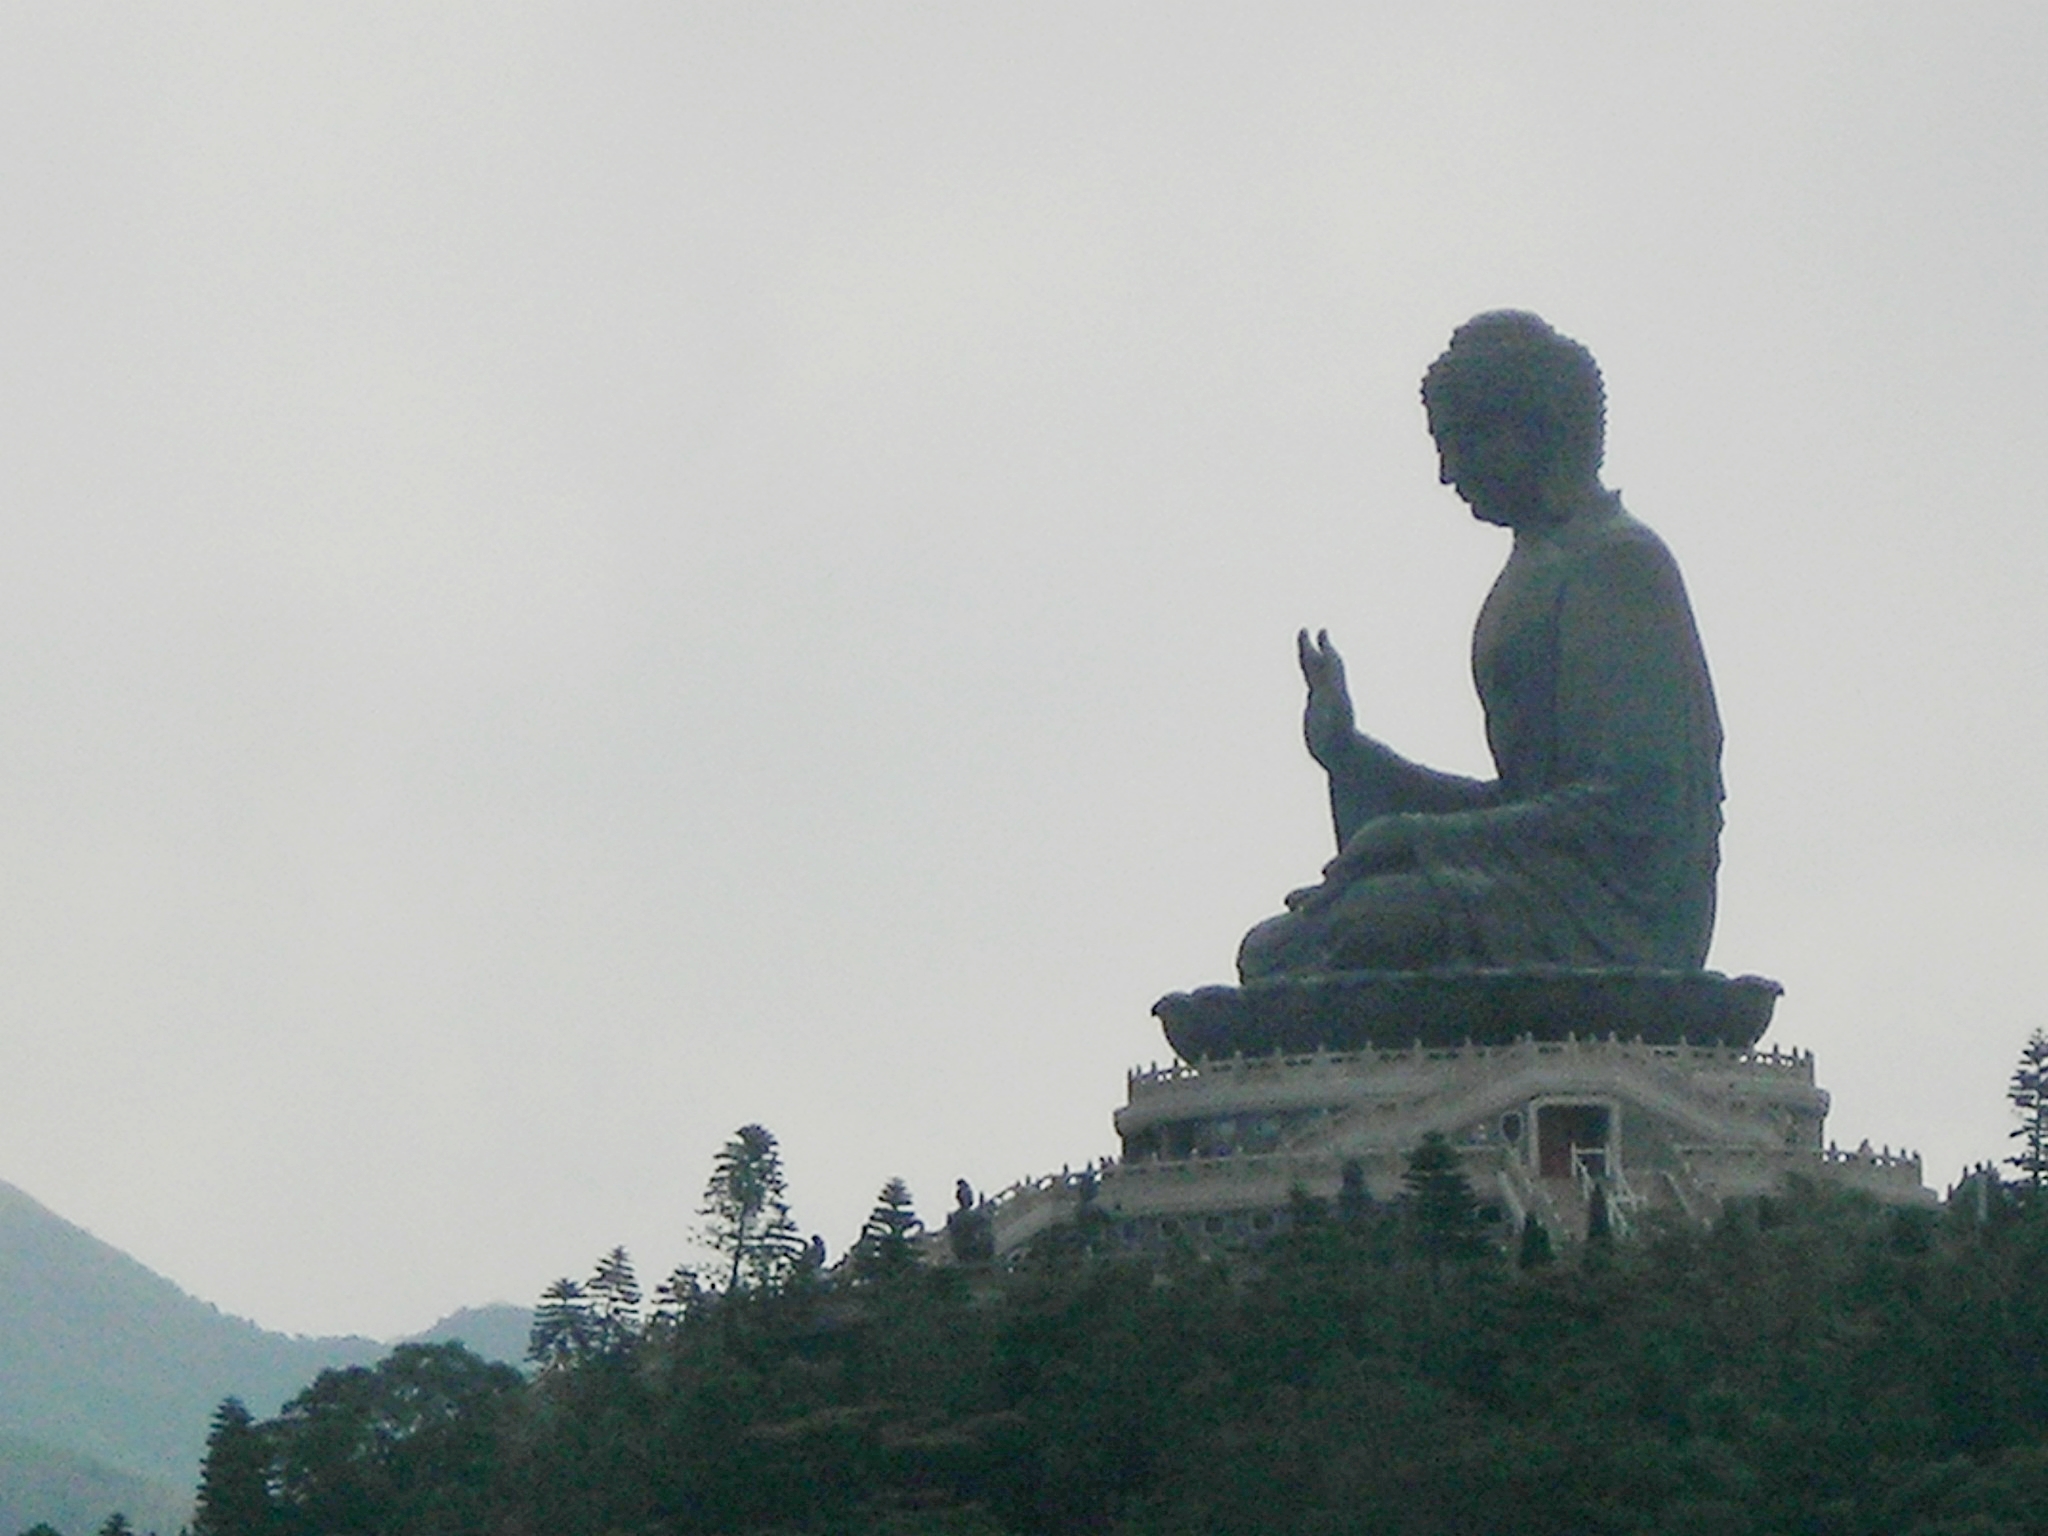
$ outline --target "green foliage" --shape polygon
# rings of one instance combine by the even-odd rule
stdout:
[[[657,1327],[669,1328],[702,1311],[709,1303],[711,1296],[696,1269],[682,1264],[656,1289],[652,1320]]]
[[[1713,1230],[1643,1220],[1592,1263],[1510,1264],[1480,1226],[1450,1148],[1424,1143],[1399,1206],[1335,1212],[1301,1201],[1293,1228],[1263,1249],[1214,1259],[1186,1250],[1108,1261],[1077,1239],[1022,1267],[903,1268],[881,1285],[844,1273],[813,1285],[705,1291],[690,1280],[618,1349],[572,1355],[527,1383],[474,1361],[393,1357],[374,1372],[328,1373],[275,1420],[248,1430],[265,1451],[275,1533],[709,1536],[720,1533],[1323,1533],[1735,1536],[1945,1536],[2038,1530],[2048,1482],[2048,1202],[1972,1198],[1948,1212],[1894,1211],[1817,1187],[1728,1208]]]
[[[915,1213],[912,1195],[904,1179],[893,1176],[880,1190],[877,1203],[864,1224],[850,1255],[855,1273],[864,1278],[884,1277],[899,1274],[914,1262],[915,1252],[912,1240],[923,1227]]]
[[[596,1334],[587,1297],[581,1284],[564,1276],[553,1282],[544,1290],[534,1314],[527,1357],[544,1369],[567,1365],[592,1352]]]
[[[259,1529],[285,1536],[343,1536],[348,1533],[431,1531],[450,1536],[490,1529],[487,1518],[501,1440],[501,1414],[513,1404],[525,1383],[512,1367],[482,1361],[458,1344],[400,1346],[376,1366],[325,1371],[259,1431],[264,1448],[269,1524],[222,1529],[221,1536],[251,1536]]]
[[[2025,1176],[2030,1191],[2038,1195],[2048,1171],[2048,1033],[2036,1028],[2028,1040],[2009,1083],[2008,1098],[2021,1123],[2009,1134],[2021,1142],[2021,1151],[2006,1160]]]
[[[191,1532],[193,1536],[251,1536],[268,1528],[270,1507],[267,1492],[267,1448],[243,1402],[231,1396],[222,1402],[213,1418],[202,1469]]]
[[[142,1525],[174,1530],[185,1516],[210,1413],[229,1392],[268,1412],[325,1366],[373,1360],[382,1347],[367,1339],[304,1339],[273,1333],[220,1312],[45,1208],[11,1185],[0,1183],[0,1427],[15,1448],[34,1443],[41,1452],[0,1451],[0,1533],[46,1520],[74,1533],[89,1532],[115,1508]]]
[[[1440,1132],[1430,1132],[1410,1155],[1403,1179],[1403,1202],[1416,1244],[1434,1268],[1449,1260],[1475,1257],[1486,1245],[1479,1224],[1479,1205],[1456,1152]]]
[[[624,1357],[639,1336],[643,1326],[641,1311],[642,1294],[626,1249],[617,1246],[598,1259],[590,1280],[585,1284],[563,1277],[549,1284],[534,1311],[526,1357],[547,1372],[590,1359]],[[665,1304],[658,1297],[657,1314]]]
[[[41,1523],[65,1532],[91,1532],[112,1509],[126,1512],[138,1526],[176,1533],[192,1512],[192,1470],[178,1482],[150,1479],[44,1444],[0,1434],[0,1532],[14,1533]],[[0,1374],[0,1403],[11,1395],[12,1383]]]
[[[604,1354],[619,1354],[626,1350],[640,1330],[641,1292],[626,1250],[617,1246],[599,1260],[586,1290],[592,1349]]]
[[[789,1213],[785,1177],[775,1136],[758,1124],[741,1127],[718,1154],[700,1212],[707,1222],[705,1234],[713,1249],[727,1258],[726,1291],[731,1292],[746,1288],[773,1290],[781,1286],[795,1270],[804,1246]]]

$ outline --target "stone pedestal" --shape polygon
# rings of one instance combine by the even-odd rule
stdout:
[[[1101,1177],[1097,1203],[1126,1243],[1255,1241],[1285,1224],[1296,1192],[1326,1201],[1398,1198],[1408,1155],[1432,1131],[1450,1140],[1485,1207],[1509,1229],[1533,1218],[1563,1239],[1583,1236],[1596,1200],[1623,1233],[1648,1210],[1664,1208],[1685,1219],[1711,1220],[1726,1200],[1774,1192],[1794,1175],[1847,1183],[1893,1203],[1931,1203],[1916,1156],[1830,1149],[1822,1133],[1829,1102],[1809,1053],[1757,1048],[1781,989],[1767,979],[1694,972],[1554,969],[1355,974],[1172,994],[1155,1007],[1179,1061],[1129,1075],[1127,1104],[1114,1115],[1124,1156]]]
[[[1782,987],[1756,975],[1730,978],[1715,972],[1622,968],[1529,967],[1510,970],[1442,970],[1418,972],[1353,972],[1169,994],[1153,1006],[1176,1053],[1187,1062],[1284,1052],[1503,1044],[1522,1039],[1616,1038],[1658,1045],[1688,1043],[1747,1048],[1763,1035]]]
[[[1566,1242],[1584,1236],[1596,1202],[1623,1236],[1651,1210],[1711,1222],[1726,1201],[1776,1192],[1801,1176],[1857,1189],[1892,1204],[1933,1204],[1916,1154],[1832,1148],[1823,1137],[1830,1096],[1816,1084],[1812,1054],[1758,1046],[1781,990],[1774,981],[1702,972],[1546,969],[1354,974],[1171,994],[1154,1007],[1179,1060],[1129,1074],[1126,1103],[1114,1115],[1123,1155],[1098,1169],[1023,1182],[988,1205],[998,1260],[1091,1202],[1124,1246],[1253,1244],[1287,1226],[1299,1194],[1339,1207],[1398,1200],[1408,1157],[1429,1133],[1445,1136],[1503,1237],[1532,1219]]]

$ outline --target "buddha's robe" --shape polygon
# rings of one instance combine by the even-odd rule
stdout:
[[[1247,936],[1238,958],[1243,979],[1347,970],[1539,965],[1699,968],[1712,932],[1721,815],[1720,728],[1704,657],[1677,566],[1661,541],[1610,497],[1558,529],[1522,531],[1478,618],[1472,667],[1498,778],[1482,782],[1420,768],[1363,735],[1330,771],[1330,795],[1340,849],[1377,816],[1402,815],[1409,855],[1363,875],[1335,874]]]

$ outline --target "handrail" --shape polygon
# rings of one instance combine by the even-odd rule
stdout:
[[[1341,1052],[1282,1053],[1209,1059],[1197,1065],[1182,1061],[1128,1069],[1127,1086],[1133,1090],[1193,1079],[1227,1077],[1242,1073],[1313,1069],[1341,1071],[1361,1065],[1394,1065],[1421,1060],[1467,1060],[1482,1062],[1521,1057],[1595,1053],[1684,1062],[1693,1065],[1723,1065],[1810,1076],[1815,1059],[1811,1050],[1679,1044],[1651,1044],[1638,1039],[1568,1035],[1563,1040],[1539,1040],[1527,1035],[1500,1045],[1471,1044],[1455,1047],[1424,1047],[1419,1042],[1403,1048],[1372,1048]]]
[[[1605,1200],[1611,1230],[1616,1237],[1628,1237],[1631,1225],[1630,1212],[1642,1202],[1629,1187],[1606,1145],[1581,1147],[1574,1143],[1569,1146],[1570,1160],[1578,1192],[1590,1215],[1594,1198]],[[1596,1159],[1600,1165],[1597,1173],[1592,1165]]]
[[[1686,1168],[1682,1177],[1680,1171],[1667,1168],[1660,1171],[1664,1180],[1681,1212],[1688,1222],[1699,1224],[1700,1217],[1692,1196],[1686,1187],[1690,1179],[1690,1169]]]
[[[1832,1143],[1820,1154],[1824,1162],[1837,1165],[1860,1165],[1878,1169],[1895,1170],[1908,1169],[1918,1175],[1922,1166],[1921,1153],[1902,1148],[1895,1152],[1887,1145],[1880,1150],[1873,1150],[1866,1140],[1854,1151],[1839,1148]]]

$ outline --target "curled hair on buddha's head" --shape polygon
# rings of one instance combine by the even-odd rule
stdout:
[[[1604,387],[1598,365],[1587,349],[1530,312],[1500,309],[1476,316],[1456,329],[1447,350],[1428,368],[1421,390],[1432,433],[1439,439],[1472,425],[1514,418],[1535,428],[1558,465],[1590,475],[1598,473],[1604,451]]]

